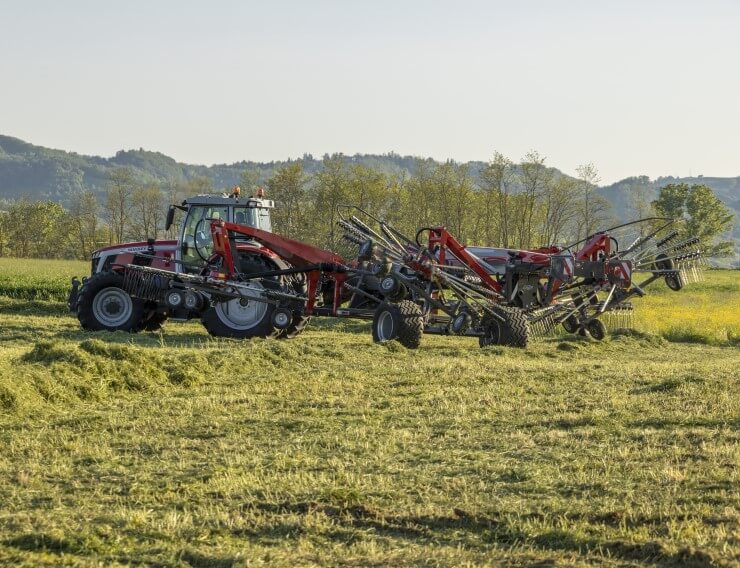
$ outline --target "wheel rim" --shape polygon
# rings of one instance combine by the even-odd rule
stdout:
[[[274,320],[276,325],[281,328],[287,327],[290,322],[290,315],[284,312],[279,312],[274,316]]]
[[[268,307],[267,303],[252,300],[243,305],[241,299],[234,299],[227,302],[221,302],[216,305],[215,310],[218,317],[227,327],[236,330],[247,330],[253,328],[262,322],[267,312]]]
[[[122,325],[129,320],[133,312],[133,302],[130,296],[120,288],[110,287],[102,290],[94,297],[92,308],[93,314],[97,321],[107,327],[117,327]]]
[[[387,311],[383,311],[379,316],[376,327],[379,341],[388,341],[394,338],[394,324],[392,314]]]

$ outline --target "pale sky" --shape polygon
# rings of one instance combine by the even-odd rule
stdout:
[[[517,162],[531,148],[547,157],[548,164],[572,174],[579,163],[594,162],[605,184],[635,174],[740,176],[740,0],[684,0],[364,1],[288,1],[0,0],[0,132],[35,144],[108,157],[120,149],[143,148],[162,152],[180,161],[201,164],[278,160],[310,153],[399,153],[462,161],[489,159],[496,149]]]

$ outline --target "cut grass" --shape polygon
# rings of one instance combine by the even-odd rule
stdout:
[[[528,351],[497,347],[480,350],[472,339],[425,336],[420,351],[408,351],[397,344],[373,345],[367,323],[341,320],[318,322],[296,340],[211,340],[199,324],[168,324],[164,334],[82,333],[74,319],[28,304],[25,311],[0,311],[0,564],[35,566],[136,564],[178,566],[301,565],[624,565],[695,566],[730,565],[739,561],[740,499],[737,494],[740,415],[740,350],[726,346],[672,343],[650,331],[621,332],[600,343],[581,338],[561,337],[536,342]]]

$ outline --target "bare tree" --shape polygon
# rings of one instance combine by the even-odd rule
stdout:
[[[525,156],[521,164],[521,170],[520,179],[523,189],[522,213],[519,246],[526,248],[533,246],[533,231],[535,214],[539,198],[546,193],[552,181],[553,173],[545,165],[546,158],[534,150],[530,150]]]
[[[132,220],[131,225],[138,238],[157,238],[162,227],[164,211],[163,202],[163,195],[159,186],[155,184],[148,184],[134,190],[131,196],[131,212]]]
[[[578,232],[581,239],[593,234],[599,224],[605,222],[609,217],[611,207],[608,201],[602,196],[597,194],[598,184],[600,177],[596,168],[593,163],[587,163],[577,167],[579,202],[578,212],[579,216]]]
[[[95,194],[91,191],[87,190],[74,193],[71,200],[69,211],[69,216],[75,241],[79,244],[79,257],[87,259],[95,247],[98,232],[98,222],[99,208]]]
[[[118,242],[123,242],[129,225],[130,219],[131,198],[135,188],[135,181],[133,173],[129,168],[116,168],[110,172],[106,186],[106,200],[104,206],[104,212],[109,224],[111,240]]]
[[[485,244],[508,247],[512,228],[511,213],[511,190],[513,175],[513,163],[499,152],[495,152],[492,160],[480,172],[479,184],[484,195],[483,204],[483,214],[485,221],[484,235]]]
[[[577,181],[561,175],[557,180],[551,183],[544,200],[544,209],[542,235],[542,245],[556,244],[562,239],[569,237],[566,230],[573,220],[576,212],[576,206],[575,197],[577,189]]]

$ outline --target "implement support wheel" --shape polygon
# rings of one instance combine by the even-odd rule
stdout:
[[[377,342],[396,340],[409,349],[415,349],[419,347],[424,327],[423,315],[420,307],[411,301],[404,300],[396,304],[384,303],[379,306],[374,315],[372,326],[373,340]]]

